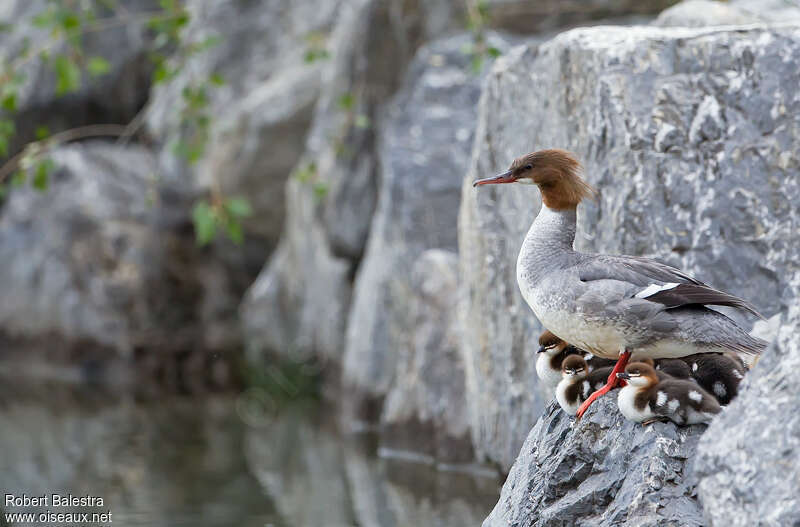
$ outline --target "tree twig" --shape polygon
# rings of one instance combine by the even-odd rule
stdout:
[[[38,145],[39,152],[44,152],[58,145],[72,141],[95,137],[120,136],[124,134],[127,128],[125,125],[115,124],[95,124],[66,130],[55,134],[46,139],[29,143],[18,153],[11,158],[0,167],[0,184],[16,170],[20,163],[31,149]]]

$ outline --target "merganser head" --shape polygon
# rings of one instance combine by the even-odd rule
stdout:
[[[473,183],[474,187],[490,184],[513,183],[523,183],[534,184],[538,186],[542,195],[542,201],[550,210],[575,209],[582,199],[592,197],[595,193],[593,187],[584,181],[580,175],[581,165],[572,153],[558,149],[548,149],[530,153],[514,160],[508,171],[495,176],[477,180]]]
[[[633,362],[627,366],[624,373],[617,373],[618,378],[626,380],[629,384],[634,386],[643,387],[658,383],[659,381],[658,376],[653,367],[648,364],[641,362]]]
[[[546,353],[550,356],[554,355],[563,351],[567,344],[561,339],[548,330],[546,330],[539,336],[539,342],[540,346],[537,353]]]
[[[586,374],[588,370],[585,360],[580,355],[570,355],[562,362],[562,378],[566,379],[580,377]]]

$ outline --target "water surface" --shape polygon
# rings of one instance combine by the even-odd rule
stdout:
[[[454,526],[479,525],[497,499],[499,488],[496,479],[457,472],[441,472],[422,464],[376,457],[374,440],[364,436],[341,436],[327,421],[324,408],[306,403],[254,414],[250,396],[222,395],[194,397],[166,396],[143,399],[100,390],[40,384],[33,386],[6,382],[0,388],[0,450],[0,492],[34,496],[56,494],[102,497],[103,507],[66,508],[40,507],[0,507],[3,512],[111,512],[114,526],[221,526],[328,527],[361,526]]]

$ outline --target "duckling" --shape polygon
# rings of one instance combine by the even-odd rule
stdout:
[[[556,388],[556,400],[563,410],[569,414],[574,415],[582,403],[592,392],[592,387],[588,378],[588,368],[585,360],[579,355],[570,355],[564,359],[562,366],[562,379],[558,384]],[[608,376],[607,372],[605,381]]]
[[[688,425],[708,422],[722,410],[715,397],[693,382],[681,379],[667,378],[660,380],[655,369],[651,366],[642,362],[633,362],[626,367],[625,372],[617,373],[618,378],[627,381],[627,385],[620,390],[617,401],[620,410],[627,419],[646,424],[659,420],[669,420],[679,425]]]
[[[558,337],[547,329],[539,336],[539,346],[536,367],[537,375],[550,390],[554,390],[562,377],[562,362],[569,355],[581,355],[586,362],[587,372],[591,373],[598,369],[613,367],[615,361],[595,356],[568,343]],[[608,369],[606,375],[610,374],[610,369]]]
[[[540,346],[537,353],[536,370],[539,378],[549,391],[553,391],[562,379],[562,364],[565,358],[571,355],[583,355],[582,351],[570,345],[549,331],[545,330],[540,336],[539,341]]]
[[[692,375],[689,365],[681,359],[660,359],[654,362],[650,358],[651,365],[655,368],[657,372],[665,374],[678,379],[692,380]]]
[[[670,362],[684,362],[692,378],[696,380],[699,385],[715,396],[721,405],[727,405],[738,393],[738,387],[747,371],[739,360],[724,353],[701,353],[673,360]]]

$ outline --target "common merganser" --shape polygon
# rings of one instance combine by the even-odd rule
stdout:
[[[618,385],[617,373],[622,373],[633,350],[641,356],[655,358],[676,358],[703,352],[738,352],[758,355],[766,346],[766,342],[751,336],[728,317],[705,306],[716,305],[736,307],[760,316],[751,305],[741,299],[714,289],[677,269],[648,258],[580,253],[573,249],[576,230],[576,210],[579,203],[594,194],[594,189],[579,176],[581,165],[572,154],[563,150],[551,149],[534,152],[516,159],[505,173],[475,181],[472,186],[518,182],[538,185],[542,198],[542,208],[525,237],[517,262],[517,279],[522,295],[544,327],[567,342],[601,357],[618,360],[605,386],[594,393],[582,404],[577,413],[580,418],[595,399]]]
[[[627,385],[620,390],[618,396],[618,407],[625,417],[631,420],[648,424],[653,421],[667,419],[679,425],[688,425],[708,422],[722,410],[715,397],[691,381],[672,378],[659,379],[656,371],[649,365],[642,362],[633,362],[626,367],[625,373],[617,373],[618,378],[626,380]]]

